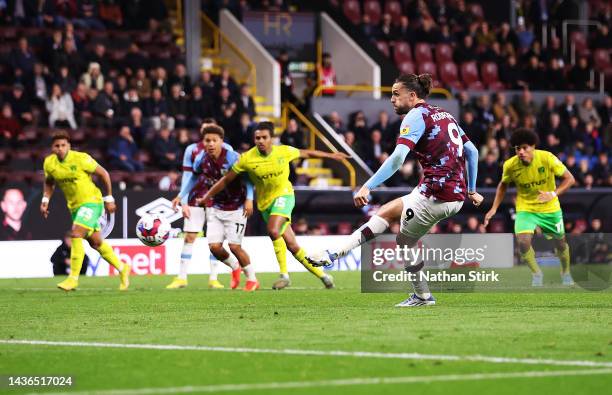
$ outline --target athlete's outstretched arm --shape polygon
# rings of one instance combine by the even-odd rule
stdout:
[[[196,200],[196,204],[200,206],[206,205],[205,203],[224,189],[233,181],[235,180],[238,175],[232,168],[223,177],[212,186],[202,198]]]
[[[93,173],[102,179],[106,192],[106,193],[103,199],[105,208],[107,212],[112,213],[116,211],[116,207],[115,202],[112,196],[112,184],[110,176],[107,170],[103,167],[98,165]]]
[[[357,207],[362,207],[368,204],[368,197],[371,190],[377,187],[393,175],[401,167],[404,162],[406,157],[410,151],[410,148],[404,144],[398,144],[393,152],[383,163],[377,171],[361,188],[354,197],[354,202]]]
[[[350,155],[340,152],[329,153],[324,151],[314,150],[300,149],[300,158],[318,158],[331,159],[339,161],[350,158]]]
[[[472,201],[475,206],[479,206],[483,200],[483,196],[476,192],[476,184],[478,168],[478,159],[479,153],[477,149],[471,141],[467,141],[463,146],[467,161],[468,189],[468,198]]]
[[[497,187],[495,196],[494,201],[490,210],[486,213],[484,221],[484,226],[487,227],[490,220],[496,213],[506,193],[507,188],[507,184],[501,181],[500,181]]]

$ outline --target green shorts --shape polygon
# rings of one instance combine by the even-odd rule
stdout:
[[[286,228],[291,222],[292,211],[295,205],[295,195],[284,195],[278,197],[264,210],[261,213],[264,220],[267,223],[271,215],[275,215],[284,217],[288,219],[288,221],[284,223],[280,233],[283,234]]]
[[[72,219],[74,224],[81,226],[87,229],[91,232],[95,232],[100,230],[99,219],[102,215],[104,211],[104,207],[103,203],[85,203],[73,210],[71,212]]]
[[[565,233],[562,211],[561,210],[551,213],[547,213],[517,212],[516,214],[514,230],[515,234],[528,233],[534,233],[536,226],[540,227],[544,235],[548,238],[562,238],[565,234]]]

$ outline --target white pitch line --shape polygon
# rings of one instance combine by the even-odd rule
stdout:
[[[612,374],[612,369],[590,369],[585,370],[538,371],[522,372],[509,372],[441,375],[425,376],[381,377],[307,381],[258,383],[246,384],[230,384],[199,386],[192,386],[157,388],[125,389],[100,390],[71,392],[64,392],[60,394],[81,395],[148,395],[171,394],[202,392],[211,393],[241,391],[288,389],[298,389],[320,387],[359,386],[360,385],[381,385],[460,381],[470,381],[504,379],[579,376],[605,374]],[[47,395],[56,395],[61,393],[44,393]],[[29,395],[38,395],[42,393],[32,393]]]
[[[40,340],[22,340],[12,339],[0,340],[0,344],[42,345],[53,346],[84,347],[114,348],[159,350],[202,351],[236,353],[251,353],[285,355],[320,356],[371,358],[414,360],[437,360],[483,362],[506,364],[546,365],[561,366],[586,367],[612,368],[612,362],[602,362],[586,360],[563,360],[528,358],[516,358],[474,355],[453,355],[406,353],[391,353],[360,351],[337,351],[286,349],[251,348],[243,347],[196,346],[184,345],[140,344],[105,343],[97,342],[48,341]]]

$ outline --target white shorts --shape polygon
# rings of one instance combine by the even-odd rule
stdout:
[[[243,209],[228,211],[220,210],[215,208],[209,207],[206,212],[207,222],[207,232],[206,237],[209,244],[216,243],[223,243],[225,239],[231,244],[241,244],[245,231],[247,219],[243,214]]]
[[[206,219],[205,207],[199,207],[189,206],[190,214],[190,218],[184,218],[183,232],[198,233],[203,230]]]
[[[432,227],[439,222],[452,216],[459,212],[464,202],[460,201],[447,202],[434,200],[432,197],[428,198],[421,194],[417,187],[411,193],[402,197],[403,208],[401,217],[400,228],[401,233],[412,238],[419,239],[424,235],[427,234]]]

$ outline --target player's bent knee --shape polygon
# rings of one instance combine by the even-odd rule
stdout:
[[[209,248],[212,254],[216,256],[221,255],[223,255],[225,251],[222,244],[218,243],[213,243],[215,244],[209,244]]]

